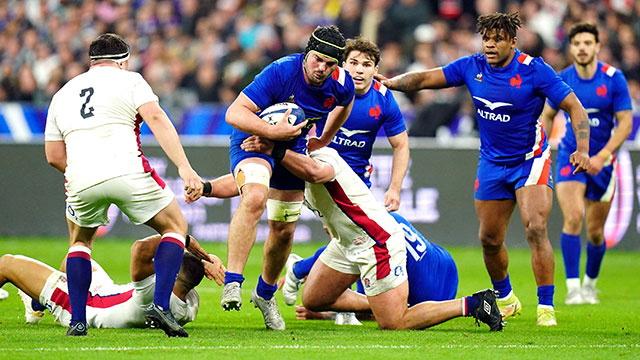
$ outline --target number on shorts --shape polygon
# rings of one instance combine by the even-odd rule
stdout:
[[[93,87],[89,87],[89,88],[82,89],[80,93],[80,97],[83,97],[88,94],[86,100],[82,105],[80,112],[81,116],[85,119],[94,116],[94,108],[92,107],[87,108],[87,106],[91,98],[94,93],[94,91]]]

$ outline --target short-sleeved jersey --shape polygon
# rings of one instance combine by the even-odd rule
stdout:
[[[607,143],[615,126],[614,117],[616,112],[632,109],[630,96],[626,80],[621,71],[605,63],[598,62],[596,71],[592,79],[581,79],[573,64],[558,74],[572,88],[588,114],[590,123],[590,135],[589,154],[592,156],[598,153]],[[576,139],[568,116],[565,112],[567,130],[559,146],[573,152],[576,148]],[[552,108],[557,109],[556,103],[548,102]]]
[[[373,145],[379,130],[382,126],[388,138],[399,134],[406,130],[402,114],[391,91],[379,82],[374,80],[367,94],[356,94],[353,107],[350,115],[328,146],[336,149],[341,156],[361,178],[365,176],[372,152]],[[317,128],[319,133],[323,132],[324,124],[318,124]]]
[[[474,55],[461,58],[447,65],[443,69],[448,86],[467,86],[475,104],[481,142],[480,155],[490,161],[503,164],[515,164],[531,158],[541,153],[548,146],[542,125],[538,120],[546,98],[559,105],[572,90],[541,58],[534,58],[516,49],[514,59],[504,68],[496,68],[489,65],[484,55],[478,53]]]
[[[383,205],[377,202],[370,190],[360,179],[334,149],[326,147],[312,152],[310,156],[314,159],[324,162],[332,166],[334,170],[334,179],[323,184],[306,183],[305,190],[305,200],[308,206],[345,248],[350,249],[356,246],[372,246],[376,243],[382,245],[395,233],[401,231],[396,221],[389,214]]]
[[[145,103],[159,100],[141,74],[107,66],[97,66],[84,73],[77,76],[64,85],[54,96],[48,111],[45,133],[45,141],[64,141],[66,146],[67,164],[65,175],[68,189],[80,191],[103,181],[123,175],[153,171],[141,152],[139,137],[139,127],[142,120],[136,110]]]
[[[348,72],[338,66],[331,76],[319,87],[311,86],[304,79],[303,66],[304,54],[295,54],[284,57],[273,62],[262,70],[255,78],[242,92],[247,96],[261,111],[274,104],[287,101],[294,102],[304,110],[308,122],[300,137],[304,138],[315,123],[325,123],[328,113],[338,106],[346,106],[352,101],[355,91],[353,81]],[[232,142],[236,139],[249,137],[248,134],[234,128],[231,135]],[[296,144],[296,138],[290,142]]]

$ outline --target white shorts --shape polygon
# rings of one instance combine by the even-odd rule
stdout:
[[[144,311],[153,300],[155,285],[155,274],[141,281],[122,285],[113,284],[113,282],[106,273],[102,273],[98,270],[93,272],[91,289],[97,289],[96,293],[90,292],[87,309],[87,326],[94,328],[120,328],[145,327]],[[55,320],[64,326],[69,326],[71,318],[71,309],[69,299],[66,274],[59,271],[54,271],[47,280],[39,296],[40,303],[47,307]]]
[[[145,223],[169,205],[175,196],[167,186],[163,188],[153,179],[150,173],[124,175],[110,179],[86,189],[77,192],[67,191],[67,201],[66,215],[69,220],[82,227],[94,227],[108,225],[109,221],[107,214],[108,209],[111,204],[117,205],[120,210],[124,212],[132,223],[137,224]]]
[[[367,247],[354,246],[349,248],[344,247],[338,240],[333,239],[319,258],[327,266],[339,272],[346,274],[360,274],[360,278],[367,296],[376,296],[399,286],[407,280],[406,267],[406,252],[404,236],[401,232],[395,232],[386,242],[383,246],[377,244]]]

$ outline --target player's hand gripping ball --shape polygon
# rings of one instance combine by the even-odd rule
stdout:
[[[304,121],[306,117],[304,111],[297,104],[290,102],[282,102],[270,106],[260,113],[259,117],[270,124],[270,125],[274,125],[281,120],[283,116],[289,108],[291,112],[288,117],[288,121],[289,125],[293,126],[298,124]]]

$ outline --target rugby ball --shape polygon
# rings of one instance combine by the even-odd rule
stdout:
[[[300,108],[297,104],[290,102],[282,102],[270,106],[260,113],[259,117],[271,125],[275,125],[279,121],[280,121],[288,109],[291,109],[291,112],[287,120],[290,125],[297,125],[305,120],[305,114],[302,108]]]

